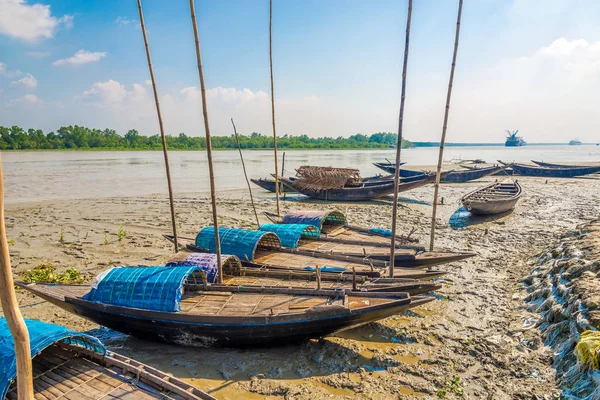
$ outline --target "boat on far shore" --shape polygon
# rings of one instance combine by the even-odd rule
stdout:
[[[508,130],[507,131],[508,135],[505,142],[505,147],[520,147],[525,145],[526,144],[525,140],[521,137],[517,135],[519,131],[519,130],[512,131]]]

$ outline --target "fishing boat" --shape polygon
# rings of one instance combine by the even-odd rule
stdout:
[[[499,162],[512,168],[515,174],[523,176],[534,176],[554,178],[566,178],[583,176],[600,172],[600,166],[592,166],[561,168],[556,168],[536,166],[514,163],[505,163],[499,160]]]
[[[328,187],[324,186],[316,187],[308,187],[298,180],[292,181],[286,178],[281,178],[282,182],[287,186],[302,194],[314,199],[329,201],[367,201],[388,196],[394,193],[395,184],[393,180],[376,184],[371,184],[351,185],[340,187]],[[399,193],[426,185],[435,181],[435,175],[424,175],[408,182],[402,180],[398,186]]]
[[[387,163],[377,162],[372,164],[385,172],[391,174],[395,174],[396,166],[395,168],[395,163]],[[399,175],[401,177],[410,177],[422,175],[429,173],[425,171],[417,171],[401,168]]]
[[[507,135],[505,143],[505,147],[520,147],[525,145],[526,144],[525,140],[521,137],[517,135],[519,131],[520,130],[513,131],[507,130]]]
[[[261,178],[257,179],[251,178],[249,179],[256,185],[270,192],[276,192],[276,187],[275,180],[268,178]],[[280,185],[279,192],[282,193],[286,193],[295,192],[295,190],[289,187],[284,185],[280,181]]]
[[[16,283],[21,287],[70,312],[104,326],[142,339],[172,343],[187,346],[224,346],[228,347],[271,346],[275,344],[285,344],[329,335],[376,321],[432,301],[432,297],[411,296],[405,293],[372,293],[354,292],[343,289],[314,289],[271,287],[256,287],[204,284],[203,272],[196,267],[160,266],[156,267],[123,267],[113,268],[98,276],[92,286],[78,285],[34,284]]]
[[[509,211],[513,209],[521,196],[522,192],[520,184],[516,181],[512,182],[497,182],[478,189],[462,197],[461,201],[464,207],[473,214],[482,215],[488,215],[497,214]]]
[[[467,182],[485,177],[491,175],[502,173],[504,166],[489,166],[491,167],[477,168],[476,167],[466,168],[470,171],[452,171],[440,174],[440,182],[455,183],[460,183]],[[402,176],[406,175],[407,178],[418,176],[424,172],[420,171],[416,171],[401,169],[400,175]],[[394,166],[383,169],[393,174],[395,171],[395,166]]]
[[[579,168],[584,167],[589,168],[593,168],[596,166],[592,165],[584,165],[586,166],[574,165],[560,164],[548,163],[540,161],[531,160],[533,163],[541,167],[554,168]]]
[[[440,289],[442,285],[431,282],[424,282],[414,279],[395,278],[391,279],[383,278],[373,278],[366,276],[347,275],[332,273],[319,273],[318,277],[316,271],[273,270],[266,267],[260,269],[243,267],[238,257],[226,255],[222,255],[223,284],[237,286],[260,286],[314,288],[316,280],[320,280],[321,287],[327,289],[343,288],[365,292],[404,292],[413,295],[422,294]],[[218,269],[216,255],[211,253],[179,252],[167,262],[166,266],[195,266],[202,269],[207,279],[207,283],[215,283]]]
[[[213,396],[173,376],[129,358],[108,351],[98,339],[88,334],[73,331],[57,325],[26,319],[25,323],[29,334],[32,360],[34,397],[39,400],[56,399],[147,399],[216,400]],[[16,381],[16,366],[14,342],[5,319],[0,318],[0,359],[2,363],[0,370],[0,398],[14,400],[18,398]]]
[[[365,227],[349,225],[346,216],[342,213],[338,211],[320,211],[307,210],[303,211],[292,211],[288,212],[283,216],[268,212],[263,213],[273,224],[305,224],[312,225],[318,228],[320,232],[319,240],[326,241],[359,245],[367,245],[390,248],[390,241],[392,234],[390,230],[379,227]],[[409,242],[415,243],[419,240],[411,238],[410,235],[400,235],[396,234],[396,247],[406,247]],[[408,247],[420,250],[425,250],[425,247],[412,245]]]

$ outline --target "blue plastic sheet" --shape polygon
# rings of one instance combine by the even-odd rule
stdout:
[[[299,240],[302,238],[312,238],[317,239],[320,235],[320,229],[314,225],[300,224],[265,224],[260,226],[259,230],[269,232],[275,233],[279,238],[283,247],[292,248],[297,248]]]
[[[61,341],[74,345],[83,347],[101,354],[105,354],[106,350],[102,343],[94,337],[83,333],[73,331],[58,325],[50,324],[39,321],[24,319],[29,333],[32,358],[54,343]],[[6,320],[3,316],[0,320],[0,399],[4,399],[12,381],[16,378],[16,359],[14,345],[14,341]]]
[[[163,312],[179,312],[183,288],[187,280],[200,270],[195,266],[185,266],[179,267],[158,266],[154,267],[120,267],[114,268],[105,273],[100,275],[92,286],[91,291],[82,297],[86,300],[111,305]],[[197,279],[201,281],[199,274]]]

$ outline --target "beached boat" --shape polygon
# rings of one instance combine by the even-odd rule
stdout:
[[[562,164],[548,163],[539,161],[531,160],[533,163],[541,167],[554,168],[575,168],[588,167],[593,168],[597,166],[598,165],[584,165],[586,166],[578,165],[570,165]]]
[[[377,162],[372,164],[391,175],[395,174],[395,163],[385,163]],[[410,177],[429,173],[425,171],[420,171],[408,170],[401,167],[399,176],[404,178],[405,177]]]
[[[337,188],[326,188],[328,187],[315,188],[304,186],[300,180],[292,181],[286,178],[281,178],[282,182],[287,186],[302,194],[314,199],[329,201],[367,201],[388,196],[394,193],[394,189],[395,185],[393,180],[374,184],[365,183],[360,185],[349,185]],[[419,178],[407,182],[402,180],[399,184],[399,192],[403,192],[426,185],[435,181],[435,175],[423,175]]]
[[[118,354],[108,351],[98,339],[90,335],[70,330],[58,325],[25,319],[30,339],[33,374],[34,397],[39,400],[58,399],[84,399],[88,400],[130,399],[151,400],[149,399],[215,400],[214,397],[187,383],[154,368]],[[0,370],[0,399],[16,400],[18,396],[15,380],[16,376],[16,366],[14,342],[5,319],[0,320],[0,359],[2,363]]]
[[[275,180],[268,178],[261,178],[257,179],[251,178],[250,180],[256,185],[270,192],[275,192],[276,187]],[[286,193],[295,192],[295,190],[289,187],[284,185],[280,181],[280,186],[279,193]]]
[[[491,167],[477,168],[475,167],[471,168],[467,171],[452,171],[441,174],[440,179],[441,182],[456,183],[468,182],[474,180],[499,173],[503,172],[504,166],[489,166]],[[400,175],[406,174],[407,178],[418,176],[424,172],[420,171],[416,171],[401,169]],[[395,166],[388,167],[386,166],[385,168],[379,167],[393,174],[395,171]]]
[[[270,287],[255,287],[203,284],[205,277],[202,271],[196,267],[163,266],[159,267],[118,267],[99,275],[91,287],[83,285],[31,284],[17,283],[21,287],[70,312],[112,329],[144,339],[188,346],[217,346],[238,347],[283,344],[325,336],[380,320],[433,300],[433,297],[413,297],[404,293],[372,293],[354,292],[343,289],[313,289]]]
[[[223,284],[237,286],[260,286],[283,287],[315,288],[317,277],[316,271],[272,270],[266,267],[262,268],[249,268],[243,267],[238,257],[222,255],[223,273]],[[367,292],[404,292],[413,295],[422,294],[440,289],[442,285],[431,282],[424,282],[414,279],[395,278],[391,279],[348,275],[332,273],[319,273],[322,288],[327,289],[343,288]],[[179,252],[167,262],[166,266],[195,266],[201,269],[207,278],[207,283],[215,283],[218,268],[215,254],[207,253]]]
[[[600,172],[600,166],[593,166],[561,168],[555,168],[536,166],[527,165],[515,163],[505,163],[499,160],[499,162],[512,168],[515,174],[523,176],[533,176],[555,178],[566,178],[583,176]]]
[[[506,212],[513,209],[521,196],[522,190],[518,182],[497,182],[474,191],[464,196],[461,201],[465,208],[473,214],[482,215],[488,215]]]

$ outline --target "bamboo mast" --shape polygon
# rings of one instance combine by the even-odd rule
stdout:
[[[215,243],[218,268],[218,274],[217,283],[222,283],[223,275],[221,260],[221,251],[216,200],[216,191],[214,177],[214,169],[212,159],[212,148],[210,131],[207,108],[206,93],[201,56],[199,39],[194,2],[194,0],[189,0],[190,10],[195,42],[196,55],[201,91],[203,114],[209,171],[209,177],[211,192],[211,199],[213,219],[213,223],[215,235]]]
[[[15,290],[11,267],[10,256],[6,234],[4,210],[4,186],[2,162],[0,157],[0,297],[2,308],[14,341],[16,359],[17,379],[17,392],[19,400],[28,400],[34,398],[30,342],[28,330],[19,308]]]
[[[279,189],[278,168],[277,145],[276,123],[275,116],[274,89],[273,69],[272,46],[272,7],[274,1],[270,0],[269,17],[269,50],[270,72],[271,105],[272,117],[272,125],[274,145],[274,154],[275,176],[276,211],[278,216],[280,215]]]
[[[142,32],[144,41],[147,58],[147,61],[150,74],[157,113],[162,145],[164,159],[168,186],[170,210],[171,214],[173,237],[174,235],[174,244],[175,252],[178,252],[178,244],[176,224],[176,219],[172,186],[170,172],[170,168],[166,141],[162,117],[157,90],[148,42],[145,26],[142,8],[141,0],[137,0],[140,22]]]
[[[233,127],[235,138],[239,153],[242,165],[245,178],[248,188],[250,196],[251,203],[255,216],[257,224],[257,229],[261,228],[258,216],[254,202],[250,183],[247,174],[245,164],[242,153],[239,138],[235,124],[232,117],[231,120]]]
[[[405,45],[403,65],[402,79],[401,98],[399,115],[398,132],[395,166],[394,180],[395,184],[394,191],[394,196],[392,212],[392,230],[390,254],[390,269],[389,273],[390,277],[394,277],[395,246],[397,219],[398,198],[399,184],[400,161],[403,132],[403,125],[406,85],[406,81],[409,47],[410,31],[412,8],[412,0],[408,0],[408,7],[406,27]]]
[[[458,14],[456,27],[454,48],[448,87],[443,125],[437,168],[436,179],[434,187],[434,191],[430,240],[430,251],[433,251],[434,246],[436,223],[436,217],[440,180],[441,168],[442,164],[444,147],[446,138],[447,127],[454,76],[460,33],[460,26],[462,10],[463,0],[459,0]]]

